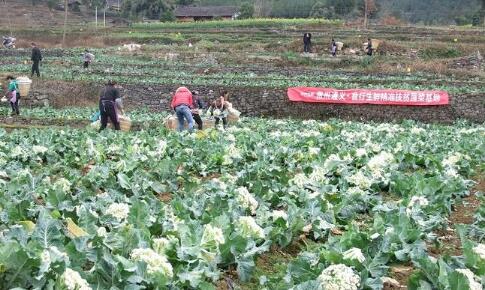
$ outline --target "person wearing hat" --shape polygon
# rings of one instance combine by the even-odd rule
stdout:
[[[32,48],[32,52],[31,59],[33,63],[32,65],[31,76],[32,78],[35,72],[40,79],[40,69],[39,71],[40,62],[42,61],[42,57],[40,49],[37,47],[35,43],[31,43]]]
[[[203,121],[200,115],[200,111],[205,109],[205,105],[198,91],[193,91],[192,93],[193,97],[193,101],[194,107],[191,111],[192,111],[192,116],[194,120],[198,127],[198,130],[203,130]]]
[[[192,115],[191,108],[193,108],[193,97],[191,92],[188,88],[184,87],[179,87],[176,91],[172,99],[171,104],[171,108],[175,111],[178,121],[178,131],[180,132],[184,130],[184,119],[186,119],[188,123],[188,128],[190,132],[193,130],[194,122]]]
[[[121,98],[119,90],[115,87],[116,83],[115,81],[109,80],[105,87],[100,95],[99,108],[100,112],[101,124],[100,131],[104,130],[107,126],[108,120],[109,117],[115,129],[116,130],[120,130],[120,123],[118,119],[117,108],[117,104],[116,106],[117,99]]]

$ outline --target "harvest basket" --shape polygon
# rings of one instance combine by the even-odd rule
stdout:
[[[178,121],[177,116],[174,115],[167,117],[164,122],[166,128],[170,129],[171,130],[177,130],[178,126]],[[203,127],[204,129],[215,128],[215,120],[212,118],[202,118],[203,120]],[[228,117],[228,123],[230,124],[237,123],[239,120],[239,116],[233,114],[229,114]],[[187,130],[188,126],[187,122],[185,122],[184,126]],[[194,123],[194,129],[196,129],[198,125]],[[222,120],[221,123],[222,125]]]
[[[372,48],[373,50],[377,50],[379,47],[382,41],[377,39],[371,39],[372,44]],[[365,42],[363,45],[363,50],[366,51],[367,51],[367,48],[368,42]]]
[[[121,131],[125,131],[126,132],[130,131],[132,124],[131,119],[126,116],[122,115],[120,115],[119,114],[118,119],[120,123],[120,127]],[[90,124],[91,127],[97,129],[99,129],[101,125],[101,121],[99,120],[96,121]],[[112,128],[113,126],[111,122],[109,120],[108,123],[107,128]]]
[[[126,132],[130,131],[132,124],[131,119],[126,116],[118,116],[119,122],[120,122],[120,126],[121,130]]]
[[[20,96],[25,97],[29,94],[32,82],[28,77],[18,77],[16,80],[19,90]]]
[[[337,51],[341,51],[343,49],[344,43],[342,42],[336,42],[337,50]]]

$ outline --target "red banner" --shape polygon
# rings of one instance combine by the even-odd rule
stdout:
[[[378,89],[372,90],[360,89],[340,90],[324,88],[298,87],[288,89],[288,96],[291,101],[298,102],[323,103],[352,104],[366,104],[389,105],[418,106],[426,106],[449,105],[449,96],[447,92],[443,91],[416,91],[402,90]]]

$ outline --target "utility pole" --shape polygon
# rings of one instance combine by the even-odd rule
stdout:
[[[95,23],[96,29],[97,31],[98,23],[98,9],[96,5],[95,10]]]
[[[65,4],[64,2],[65,8],[65,13],[64,22],[63,35],[62,46],[64,49],[65,45],[66,31],[67,25],[68,9],[68,0],[65,0]]]

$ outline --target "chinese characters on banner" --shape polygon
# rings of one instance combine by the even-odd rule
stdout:
[[[366,104],[389,105],[420,106],[426,106],[449,105],[449,96],[447,92],[443,91],[419,91],[379,89],[373,90],[360,89],[340,90],[324,88],[298,87],[288,89],[288,96],[290,101],[299,102],[324,103],[351,104]]]

